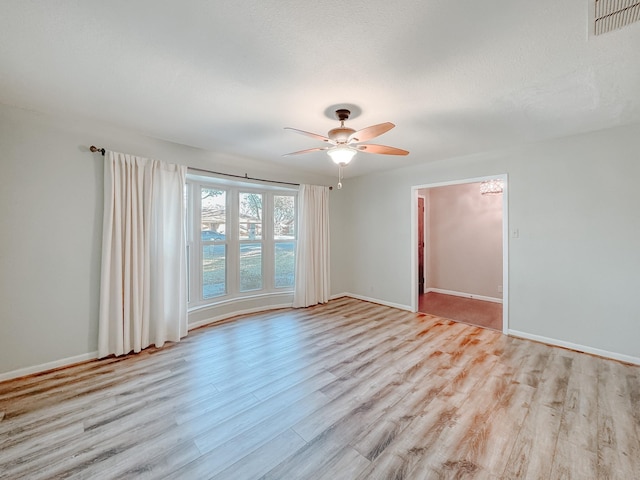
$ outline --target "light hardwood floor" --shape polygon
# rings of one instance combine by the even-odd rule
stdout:
[[[17,479],[69,478],[282,479],[625,479],[640,479],[640,368],[510,337],[492,331],[422,314],[415,314],[344,297],[325,305],[299,310],[281,310],[238,318],[231,322],[194,331],[181,343],[131,356],[95,361],[0,384],[0,478]]]

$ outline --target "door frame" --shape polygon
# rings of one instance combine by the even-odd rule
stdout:
[[[418,286],[416,280],[418,272],[417,243],[417,207],[419,190],[423,189],[480,182],[493,179],[501,179],[504,185],[502,203],[502,249],[503,269],[502,273],[503,297],[503,320],[502,333],[508,334],[509,324],[508,313],[509,287],[508,274],[509,270],[508,265],[509,236],[508,213],[508,175],[505,173],[495,175],[461,179],[443,182],[415,185],[411,187],[411,232],[410,237],[411,267],[410,271],[411,279],[411,307],[413,312],[418,312],[419,301],[418,296]]]
[[[423,270],[422,274],[423,282],[423,289],[426,289],[426,273],[428,269],[427,245],[426,236],[426,230],[428,223],[428,213],[426,209],[426,197],[422,195],[418,194],[416,198],[416,209],[417,207],[417,203],[421,198],[425,209],[423,216],[423,246],[422,250],[423,262]],[[416,236],[418,236],[417,225],[416,227]],[[420,284],[418,283],[418,294],[419,290]],[[417,220],[417,210],[416,212],[416,222]],[[420,247],[417,243],[415,247]],[[416,238],[416,243],[419,240]],[[417,253],[419,248],[416,248]],[[419,283],[419,275],[418,278],[417,276]],[[418,262],[418,259],[415,260]],[[417,274],[420,272],[416,272]],[[419,268],[419,262],[418,265]]]

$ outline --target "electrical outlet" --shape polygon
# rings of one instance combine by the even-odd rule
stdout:
[[[498,287],[498,293],[503,293],[503,287],[504,286],[500,285]]]
[[[512,229],[512,238],[519,238],[519,229],[515,228],[517,229]]]

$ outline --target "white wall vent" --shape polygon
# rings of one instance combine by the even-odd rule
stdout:
[[[640,20],[640,0],[595,0],[595,5],[593,29],[593,34],[598,35],[619,29],[629,24]]]

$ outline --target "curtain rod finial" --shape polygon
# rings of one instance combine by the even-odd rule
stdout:
[[[103,148],[98,148],[93,145],[90,147],[90,151],[94,153],[96,152],[100,152],[102,155],[103,157],[105,154],[105,149]]]

